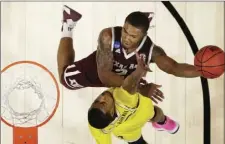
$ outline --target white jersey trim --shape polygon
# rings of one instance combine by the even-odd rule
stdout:
[[[133,52],[129,54],[127,54],[125,50],[124,51],[124,47],[122,50],[124,54],[124,56],[127,60],[128,59],[136,54],[134,53],[136,52]],[[136,50],[137,52],[141,49],[145,42],[147,38],[147,36],[145,36],[140,44]],[[121,41],[122,43],[122,39],[121,37]]]
[[[149,64],[152,57],[152,54],[154,46],[155,46],[153,42],[152,44],[149,51],[148,60],[148,64]]]
[[[68,69],[76,67],[76,66],[77,65],[73,64],[68,66],[67,67],[64,71],[63,78],[64,76],[64,80],[67,86],[69,86],[71,88],[82,88],[83,86],[79,84],[76,80],[77,79],[68,79],[68,80],[67,82],[67,77],[72,76],[74,76],[81,73],[79,70],[78,70],[71,72],[67,72]]]
[[[114,30],[115,32],[114,27],[111,28],[112,36],[111,49],[112,52],[114,48],[115,35]]]

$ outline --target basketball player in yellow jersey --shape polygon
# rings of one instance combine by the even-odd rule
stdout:
[[[98,144],[111,144],[111,134],[112,132],[115,136],[124,140],[130,144],[147,144],[147,143],[142,136],[142,127],[148,122],[152,122],[153,126],[158,129],[167,131],[171,133],[176,133],[179,128],[179,124],[173,120],[163,114],[163,112],[158,106],[154,106],[150,98],[144,96],[137,92],[137,87],[141,78],[145,75],[147,71],[147,67],[142,59],[136,54],[138,63],[137,68],[134,72],[125,79],[121,87],[111,88],[103,92],[93,103],[88,112],[88,116],[89,126],[91,133],[95,139]],[[157,88],[152,84],[152,91]]]

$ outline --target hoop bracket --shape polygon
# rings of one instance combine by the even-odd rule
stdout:
[[[21,127],[13,127],[13,144],[38,144],[38,128],[36,127],[31,127],[27,128]]]

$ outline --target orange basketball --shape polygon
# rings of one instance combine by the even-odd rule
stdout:
[[[209,45],[200,49],[196,54],[194,60],[194,64],[197,68],[200,72],[201,71],[203,77],[207,78],[211,78],[211,79],[220,77],[224,72],[225,70],[225,55],[224,51],[220,48],[216,46],[210,45]]]

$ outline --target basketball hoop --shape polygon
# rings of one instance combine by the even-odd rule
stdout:
[[[40,127],[47,123],[53,116],[58,108],[59,102],[60,93],[58,84],[54,76],[47,68],[40,64],[32,61],[19,61],[14,63],[13,63],[4,68],[1,72],[2,80],[2,86],[4,86],[3,90],[4,89],[1,100],[1,109],[2,107],[1,116],[1,120],[7,125],[13,128],[13,144],[26,144],[24,143],[33,144],[38,144],[38,127]],[[31,98],[36,98],[35,101],[30,100],[28,103],[32,103],[30,107],[26,105],[24,109],[30,109],[25,112],[18,112],[14,107],[18,102],[20,103],[23,101],[16,101],[16,98],[23,93],[22,97],[27,95],[23,92],[25,91],[28,92],[28,96],[26,98],[30,99]],[[51,92],[51,97],[48,92],[48,91],[44,91],[40,84],[47,83]],[[44,76],[43,81],[41,83],[41,77]],[[35,106],[33,105],[37,106],[31,110],[31,106]],[[50,101],[53,101],[53,104],[49,104]],[[54,90],[52,92],[51,89],[53,86]],[[54,97],[53,99],[52,94]],[[14,104],[11,103],[14,102]]]

